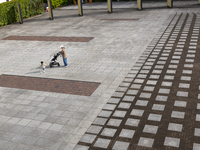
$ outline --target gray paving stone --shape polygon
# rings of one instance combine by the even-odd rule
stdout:
[[[136,79],[135,78],[134,83],[142,84],[144,81],[144,79]]]
[[[94,145],[94,147],[105,148],[106,149],[111,141],[111,140],[100,138],[98,138]]]
[[[56,141],[49,141],[49,139],[41,138],[39,138],[34,144],[35,147],[43,148],[47,147],[51,147],[52,145],[56,144]]]
[[[200,103],[197,103],[197,109],[200,109]]]
[[[114,110],[116,106],[117,105],[111,104],[106,104],[103,109],[110,110]]]
[[[190,88],[190,84],[186,83],[179,83],[179,88]]]
[[[200,121],[200,114],[196,114],[196,121]]]
[[[146,62],[145,65],[149,65],[152,66],[153,64],[153,62]]]
[[[179,66],[177,65],[169,65],[168,69],[169,68],[171,69],[175,69]]]
[[[4,146],[2,146],[2,147],[0,146],[1,147],[1,150],[15,150],[18,144],[19,144],[11,141],[7,142],[6,144],[4,144]],[[1,144],[0,145],[1,145]]]
[[[141,84],[133,84],[132,83],[131,88],[136,89],[140,89],[141,88]]]
[[[142,116],[144,112],[144,110],[136,109],[132,109],[131,114],[131,115],[136,116]]]
[[[170,70],[168,69],[166,73],[169,74],[176,74],[176,70]]]
[[[170,63],[174,64],[178,64],[179,62],[179,60],[171,60]]]
[[[125,116],[127,112],[128,111],[115,110],[114,114],[112,115],[115,117],[120,117],[121,118],[125,117]]]
[[[142,69],[145,69],[150,70],[151,68],[151,66],[143,66]],[[149,61],[149,60],[148,59],[148,61]]]
[[[161,85],[161,86],[165,86],[169,87],[172,86],[172,82],[167,82],[163,81]]]
[[[129,103],[121,102],[118,107],[118,108],[129,109],[131,105],[131,103]]]
[[[120,98],[110,98],[108,102],[111,103],[117,104],[120,100]]]
[[[157,122],[161,121],[162,115],[156,114],[154,114],[150,113],[148,119],[148,120],[155,121],[159,121]]]
[[[156,98],[157,101],[167,101],[168,97],[168,96],[157,95]]]
[[[164,79],[169,80],[174,80],[174,76],[166,75],[165,75]]]
[[[159,104],[153,104],[152,110],[164,111],[165,107],[165,105]]]
[[[60,117],[56,116],[47,116],[44,120],[46,122],[53,123],[57,122],[55,121]]]
[[[149,70],[145,70],[143,69],[139,72],[142,74],[143,73],[144,74],[148,74],[149,72]],[[140,82],[135,82],[138,83],[142,83],[142,79]]]
[[[187,76],[181,76],[181,80],[186,81],[190,81],[191,79],[191,77]]]
[[[119,87],[115,90],[118,92],[126,92],[127,88],[128,87]]]
[[[143,132],[154,134],[156,134],[158,129],[158,126],[150,125],[145,125],[145,128],[144,126]]]
[[[8,141],[0,140],[0,148],[7,144]]]
[[[135,105],[140,106],[147,106],[148,102],[149,101],[141,100],[137,100],[137,101]]]
[[[82,142],[88,143],[92,143],[96,137],[96,135],[86,134],[84,134],[82,138],[79,140]]]
[[[125,124],[126,125],[130,126],[134,126],[137,127],[140,121],[141,120],[137,119],[128,118]]]
[[[54,123],[55,124],[51,124],[53,125],[49,128],[49,130],[56,131],[60,131],[64,125],[62,125]]]
[[[161,74],[162,72],[162,70],[154,70],[153,69],[152,74]]]
[[[41,123],[38,127],[38,128],[46,130],[53,124],[51,123],[45,122],[41,122]]]
[[[173,111],[172,112],[171,117],[173,118],[177,118],[184,119],[185,113],[186,112]]]
[[[133,78],[137,76],[134,74],[129,73],[126,77]]]
[[[126,129],[122,129],[122,131],[120,133],[119,137],[132,138],[135,132],[135,130]]]
[[[184,67],[187,68],[193,68],[193,64],[184,64]]]
[[[103,127],[92,125],[88,128],[87,132],[95,134],[98,134],[102,128]]]
[[[182,124],[170,123],[169,122],[168,130],[172,131],[181,132],[182,132],[183,125]]]
[[[181,107],[186,107],[187,103],[188,102],[182,101],[177,101],[177,99],[174,103],[174,106]]]
[[[123,150],[121,149],[126,150],[127,150],[129,146],[130,143],[126,142],[116,141],[113,147],[114,150]]]
[[[167,60],[168,57],[159,57],[159,60]]]
[[[188,53],[195,53],[197,51],[193,50],[188,50]]]
[[[165,61],[158,61],[157,64],[165,64],[167,62]]]
[[[159,69],[163,69],[164,67],[164,65],[156,65],[155,68]]]
[[[102,125],[104,125],[107,120],[108,119],[102,118],[97,117],[94,121],[93,124]]]
[[[120,119],[110,119],[107,124],[107,125],[112,126],[116,126],[117,127],[121,124],[122,120]]]
[[[155,87],[151,86],[145,86],[143,90],[146,91],[153,91]]]
[[[188,97],[188,92],[180,91],[178,91],[177,94],[177,96],[184,97]]]
[[[109,117],[111,115],[112,111],[110,111],[102,110],[98,116],[103,117]]]
[[[124,101],[130,101],[128,102],[134,101],[135,97],[136,96],[123,96],[125,97],[121,100]]]
[[[147,98],[147,99],[151,97],[152,94],[150,93],[146,93],[142,92],[140,95],[140,98]]]
[[[182,73],[185,74],[192,74],[192,70],[183,70]]]
[[[125,87],[129,87],[130,85],[130,83],[124,82],[123,81],[120,85],[120,86]]]
[[[139,90],[128,90],[127,94],[132,95],[137,95],[138,91]]]
[[[156,85],[157,83],[157,81],[155,80],[148,80],[146,84],[152,85]]]
[[[196,136],[200,137],[200,128],[195,128],[194,135],[195,136]]]
[[[180,139],[176,138],[166,137],[164,143],[165,146],[176,147],[178,148],[180,143]]]
[[[101,135],[111,137],[113,137],[117,130],[118,129],[105,128],[104,129],[101,134]]]
[[[113,97],[117,97],[121,98],[124,94],[125,93],[119,92],[115,92],[113,95]]]
[[[154,139],[150,138],[140,137],[138,144],[139,146],[152,147],[154,142]]]
[[[196,56],[193,54],[187,54],[186,57],[190,58],[194,58]],[[190,48],[192,48],[191,46]]]
[[[196,143],[193,143],[193,150],[200,150],[200,144]]]
[[[144,80],[147,76],[148,75],[142,74],[138,74],[137,78],[144,78]]]
[[[169,94],[170,90],[171,89],[168,89],[160,88],[158,93],[167,94]]]

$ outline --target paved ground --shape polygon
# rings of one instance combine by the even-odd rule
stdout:
[[[105,3],[97,3],[89,9],[89,5],[85,9],[83,17],[79,17],[75,6],[69,6],[54,10],[55,21],[48,20],[48,13],[24,21],[24,25],[14,24],[0,28],[0,39],[13,36],[90,37],[95,38],[88,42],[68,42],[5,40],[0,40],[1,62],[0,74],[59,79],[101,83],[91,96],[74,95],[14,88],[0,87],[0,149],[18,150],[29,149],[59,150],[86,149],[187,149],[199,150],[199,143],[199,102],[199,73],[198,69],[199,65],[199,41],[199,8],[196,1],[186,2],[176,1],[173,9],[168,9],[165,2],[159,2],[144,3],[144,11],[136,11],[136,2],[114,2],[114,13],[109,15],[104,8]],[[40,73],[39,65],[42,59],[48,64],[51,55],[59,50],[59,45],[66,45],[70,67],[66,68],[61,67],[47,68],[45,73]],[[119,20],[105,20],[117,18]],[[61,57],[58,61],[62,64]]]

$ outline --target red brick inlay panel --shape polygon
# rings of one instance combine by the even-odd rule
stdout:
[[[43,36],[11,36],[1,39],[4,40],[17,40],[32,41],[49,41],[64,42],[87,42],[91,41],[94,37],[59,37]]]
[[[3,87],[15,88],[31,90],[44,91],[48,92],[52,92],[61,93],[78,95],[89,96],[97,89],[100,84],[100,83],[95,82],[77,81],[70,80],[56,79],[47,78],[29,77],[24,76],[6,75],[0,75],[0,86]]]
[[[118,18],[120,19],[101,19],[101,20],[114,21],[135,21],[139,20],[139,18],[129,19],[122,19]]]

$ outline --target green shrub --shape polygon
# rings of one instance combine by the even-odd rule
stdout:
[[[69,4],[73,3],[72,2],[67,0],[51,0],[52,4],[52,7],[55,8],[60,7],[58,6],[63,6]]]
[[[22,18],[26,18],[31,16],[43,13],[44,9],[43,8],[43,0],[12,0],[12,1],[1,3],[0,4],[0,26],[1,26],[5,25],[10,24],[19,20],[18,10],[17,7],[17,3],[19,3],[21,8],[22,16]]]

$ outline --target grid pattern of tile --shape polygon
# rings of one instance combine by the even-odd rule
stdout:
[[[33,90],[50,92],[61,93],[79,95],[90,96],[98,87],[101,84],[99,83],[92,82],[78,81],[66,80],[56,79],[46,78],[28,77],[24,76],[6,75],[0,75],[0,86],[2,87],[6,87],[24,89]]]
[[[200,105],[199,101],[200,97],[200,80],[199,78],[200,74],[199,69],[200,65],[200,43],[199,39],[200,21],[200,14],[196,13],[178,13],[173,16],[170,16],[168,20],[148,47],[108,102],[90,127],[81,139],[75,149],[95,150],[102,149],[128,150],[165,149],[177,149],[197,150],[200,146]]]
[[[31,41],[47,41],[62,42],[87,42],[91,41],[94,37],[59,37],[43,36],[11,36],[7,37],[0,40],[16,40]]]

